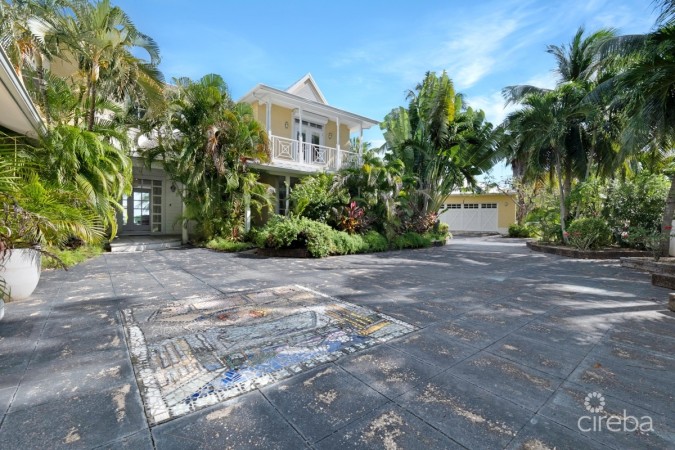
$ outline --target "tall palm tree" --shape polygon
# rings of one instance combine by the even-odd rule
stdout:
[[[238,238],[244,225],[247,208],[252,207],[272,206],[269,187],[259,182],[257,174],[248,169],[248,164],[251,160],[268,161],[270,156],[267,135],[262,126],[254,118],[250,105],[233,103],[229,95],[226,84],[220,76],[211,74],[195,81],[185,78],[175,80],[176,86],[168,91],[169,104],[157,147],[148,151],[147,156],[151,161],[160,157],[167,171],[185,187],[182,194],[187,207],[186,218],[196,220],[205,236],[222,235]]]
[[[98,112],[102,112],[101,97],[120,102],[125,101],[156,106],[162,98],[162,86],[163,78],[157,67],[160,60],[158,46],[152,38],[140,32],[122,9],[111,5],[109,0],[102,0],[93,3],[87,0],[64,0],[65,7],[57,8],[55,16],[44,18],[49,27],[30,28],[34,34],[44,41],[54,54],[73,63],[80,71],[74,79],[78,84],[81,100],[86,107],[86,128],[93,131]],[[148,60],[140,59],[134,55],[139,49],[147,54]]]
[[[617,57],[623,64],[622,70],[615,76],[598,87],[597,91],[601,93],[612,92],[614,96],[614,102],[622,108],[627,117],[627,122],[622,137],[623,151],[622,156],[627,157],[646,153],[670,163],[671,169],[664,172],[669,176],[671,183],[662,219],[662,254],[667,255],[671,225],[675,211],[675,172],[672,168],[675,163],[675,47],[675,0],[661,0],[654,2],[661,10],[655,31],[644,35],[629,35],[617,37],[609,42],[602,48],[607,61],[612,65]]]
[[[465,183],[475,184],[475,177],[491,168],[499,157],[494,144],[491,124],[485,122],[484,112],[464,107],[462,95],[455,92],[452,81],[444,71],[439,77],[430,71],[414,91],[410,91],[408,108],[397,108],[387,115],[382,125],[389,158],[402,161],[405,170],[403,180],[411,188],[407,190],[411,216],[423,218],[437,213],[448,194]]]

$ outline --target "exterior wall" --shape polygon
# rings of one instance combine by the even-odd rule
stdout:
[[[350,130],[348,126],[341,123],[340,128],[340,137],[341,141],[340,145],[342,149],[346,149],[350,144]]]
[[[162,180],[162,196],[161,211],[162,219],[160,232],[149,232],[146,234],[161,235],[174,235],[181,234],[181,223],[177,220],[182,212],[182,202],[177,189],[176,192],[171,192],[172,181],[168,176],[163,169],[159,167],[147,168],[140,159],[133,158],[133,179]],[[125,235],[124,231],[119,220],[120,224],[119,235]]]
[[[272,134],[278,136],[286,138],[293,139],[292,135],[293,123],[293,110],[276,105],[272,105],[271,109],[272,113],[271,122]],[[265,118],[263,115],[261,123],[265,124]],[[285,123],[288,123],[288,128],[285,127]]]
[[[335,121],[330,121],[325,125],[324,134],[324,145],[332,148],[336,148],[337,140],[337,125]]]
[[[453,194],[447,197],[444,204],[455,203],[496,203],[498,206],[498,231],[503,234],[508,233],[508,227],[512,224],[516,222],[516,205],[512,197],[507,194],[499,193],[494,194]]]

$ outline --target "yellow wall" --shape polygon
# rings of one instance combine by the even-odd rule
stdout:
[[[272,134],[278,136],[291,139],[296,139],[292,136],[293,124],[293,110],[291,109],[276,105],[272,105],[271,130]],[[324,129],[324,145],[335,148],[337,143],[337,122],[329,120]],[[253,109],[254,118],[265,127],[266,125],[266,104],[261,102],[257,102],[252,105]],[[350,131],[348,125],[340,124],[340,146],[344,149],[348,147],[350,142]],[[288,122],[288,128],[284,125]]]
[[[295,139],[292,135],[293,123],[293,113],[291,109],[286,108],[272,104],[272,113],[271,122],[272,134],[281,137]],[[288,128],[284,127],[287,122],[288,124]]]
[[[516,205],[512,197],[506,194],[497,193],[499,194],[453,194],[447,197],[444,203],[446,204],[459,203],[497,203],[498,207],[498,226],[499,230],[506,229],[512,224],[516,222]]]

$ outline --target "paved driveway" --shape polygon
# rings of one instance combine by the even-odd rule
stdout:
[[[3,449],[54,448],[285,448],[488,449],[671,448],[675,448],[675,315],[665,309],[668,291],[651,286],[648,275],[622,268],[613,262],[573,260],[530,252],[522,242],[496,238],[457,239],[442,248],[310,260],[306,259],[259,259],[195,249],[103,255],[69,271],[45,273],[36,293],[30,300],[8,304],[6,319],[0,323],[0,444]],[[407,335],[343,357],[205,409],[149,427],[127,345],[120,310],[130,307],[172,302],[293,284],[297,284],[388,315],[419,328]]]

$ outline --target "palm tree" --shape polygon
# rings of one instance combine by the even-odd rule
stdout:
[[[387,115],[381,125],[386,142],[387,158],[401,161],[405,169],[403,178],[408,198],[410,218],[433,223],[429,218],[436,215],[448,194],[465,183],[474,185],[476,176],[490,169],[500,157],[494,145],[491,124],[487,123],[483,112],[465,108],[461,94],[456,93],[451,80],[445,72],[439,76],[430,71],[416,88],[408,94],[409,108],[397,108]]]
[[[661,0],[654,3],[661,9],[656,31],[643,35],[630,35],[618,37],[608,42],[603,48],[606,63],[614,65],[617,58],[623,63],[622,70],[618,74],[599,86],[596,92],[603,94],[609,91],[614,94],[614,104],[620,106],[628,118],[622,137],[623,150],[622,156],[627,157],[648,154],[673,166],[675,161],[673,147],[675,140],[675,0]],[[675,211],[675,170],[665,170],[671,182],[662,220],[662,254],[667,256],[671,225]]]
[[[57,8],[55,16],[42,18],[49,26],[32,27],[31,31],[43,41],[54,54],[73,63],[80,70],[75,78],[81,101],[85,106],[86,114],[85,123],[89,132],[94,129],[98,111],[104,111],[99,99],[105,99],[136,104],[141,103],[144,107],[161,105],[163,77],[157,68],[160,60],[158,46],[152,38],[140,32],[122,9],[111,5],[109,0],[103,0],[92,3],[86,0],[64,1],[65,8]],[[150,60],[143,60],[133,55],[138,50],[145,51]]]
[[[146,152],[150,161],[160,157],[168,173],[185,187],[182,194],[187,208],[184,218],[196,220],[205,236],[223,235],[238,238],[245,224],[248,208],[260,209],[264,206],[272,206],[269,187],[258,182],[258,175],[249,170],[248,164],[251,160],[268,161],[270,156],[267,135],[263,127],[254,118],[250,105],[232,103],[226,85],[221,76],[210,74],[195,82],[186,78],[175,80],[176,86],[168,91],[169,104],[164,123],[160,127],[159,146]]]

